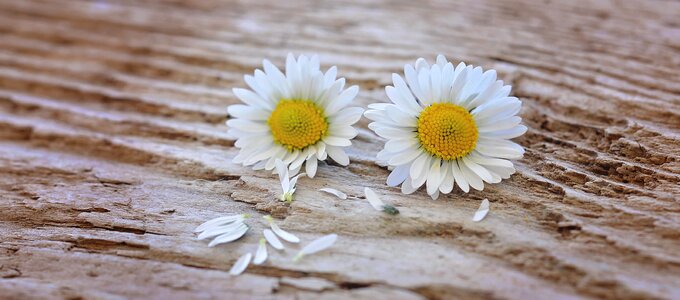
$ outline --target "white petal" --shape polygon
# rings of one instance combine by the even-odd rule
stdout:
[[[472,219],[474,222],[478,222],[482,220],[487,214],[489,212],[490,206],[488,199],[484,199],[481,204],[479,208],[475,213]]]
[[[414,160],[421,154],[422,154],[422,151],[415,146],[411,146],[406,150],[400,153],[396,154],[389,160],[389,164],[395,166],[405,164],[410,162]]]
[[[250,253],[246,253],[239,258],[232,267],[229,272],[230,275],[235,276],[239,275],[243,272],[244,272],[250,262],[252,258],[252,254]]]
[[[239,98],[243,102],[249,105],[259,107],[265,109],[269,111],[273,110],[273,106],[270,102],[263,99],[258,95],[254,92],[246,89],[238,88],[231,89],[235,96]]]
[[[458,161],[458,165],[463,175],[467,181],[468,184],[473,188],[480,191],[484,189],[484,184],[482,180],[478,175],[468,168],[466,164],[461,160],[459,159]]]
[[[304,149],[306,150],[301,151],[300,155],[294,160],[291,163],[288,167],[289,171],[290,171],[289,175],[295,174],[297,173],[292,170],[300,169],[302,165],[305,161],[307,159],[306,152],[309,149]]]
[[[430,155],[428,154],[430,153],[425,153],[426,157],[425,165],[423,169],[423,172],[417,177],[412,177],[412,185],[415,187],[419,187],[426,183],[426,181],[428,178],[429,171],[435,158]]]
[[[357,107],[349,107],[341,110],[334,115],[329,117],[330,123],[333,124],[351,125],[357,122],[361,117],[364,111],[363,108]]]
[[[390,186],[396,186],[402,183],[409,175],[409,173],[410,165],[406,164],[398,166],[390,173],[390,174],[387,179],[387,185]]]
[[[324,75],[324,85],[325,87],[329,87],[335,82],[337,74],[337,67],[332,65]]]
[[[401,127],[417,127],[417,118],[407,113],[395,106],[388,106],[385,110],[389,118]]]
[[[412,181],[411,179],[407,177],[402,184],[401,189],[402,193],[405,194],[411,194],[417,190],[419,188],[412,185]]]
[[[511,139],[523,135],[529,129],[525,126],[523,125],[519,125],[509,129],[484,133],[485,138],[486,137],[490,137],[498,139]]]
[[[455,161],[451,163],[451,167],[452,173],[455,179],[455,183],[459,186],[460,189],[466,193],[470,192],[469,191],[469,186],[459,166],[457,161]]]
[[[273,220],[271,216],[266,216],[262,218],[264,218],[268,221],[273,232],[282,239],[292,243],[299,243],[300,239],[294,235],[283,230],[275,223],[274,224]]]
[[[259,149],[253,152],[252,156],[248,157],[244,163],[244,165],[251,165],[263,160],[267,160],[272,157],[280,151],[280,147],[272,143],[267,145],[266,145]]]
[[[443,67],[447,62],[446,57],[444,55],[440,54],[438,54],[436,58],[436,63],[441,67]]]
[[[326,249],[332,246],[337,240],[337,234],[330,234],[325,236],[324,236],[313,241],[301,249],[299,253],[294,257],[294,261],[298,261],[300,259],[304,256],[316,253]]]
[[[331,136],[326,136],[323,140],[324,143],[330,146],[344,147],[351,146],[351,141],[349,140],[350,139]]]
[[[460,103],[461,99],[462,90],[465,85],[467,81],[468,69],[464,67],[456,77],[454,82],[453,82],[451,91],[450,92],[449,99],[451,99],[452,103],[456,104]]]
[[[278,173],[283,193],[285,193],[290,190],[290,181],[289,177],[288,168],[284,163],[284,162],[279,159],[277,159],[276,164],[277,173]]]
[[[279,91],[280,95],[284,98],[290,98],[290,90],[288,87],[285,76],[281,71],[268,60],[264,59],[263,64],[264,70],[273,86],[275,86]]]
[[[277,237],[270,229],[263,229],[263,234],[268,243],[273,247],[278,250],[280,250],[284,249],[284,247],[280,240]]]
[[[384,138],[389,139],[414,138],[415,134],[411,128],[397,128],[390,126],[386,126],[376,122],[372,122],[374,123],[369,124],[369,128],[373,130],[376,134]]]
[[[295,190],[295,187],[299,177],[308,175],[305,173],[301,173],[291,179],[290,182],[290,190],[289,188],[288,192],[291,192]]]
[[[269,132],[270,128],[265,123],[261,122],[253,121],[245,119],[231,119],[226,122],[227,127],[234,128],[247,133],[260,133]]]
[[[450,193],[453,189],[454,185],[454,179],[450,164],[450,162],[444,162],[441,169],[443,175],[442,177],[443,179],[441,184],[439,188],[439,191],[445,194],[446,194]]]
[[[409,173],[412,179],[413,178],[418,178],[422,176],[424,172],[426,172],[430,166],[426,164],[430,155],[427,153],[422,152],[417,158],[416,158],[410,166]]]
[[[384,147],[387,150],[395,153],[403,151],[413,146],[417,143],[418,143],[418,140],[414,138],[405,138],[401,139],[392,139],[387,141]]]
[[[219,244],[231,242],[236,240],[240,238],[247,232],[249,228],[247,225],[243,224],[243,226],[238,229],[238,230],[230,232],[231,233],[224,234],[217,237],[208,244],[209,248],[215,246]]]
[[[524,151],[523,147],[513,142],[506,140],[495,139],[495,140],[480,138],[477,145],[476,151],[482,154],[487,156],[499,158],[514,159],[519,159],[523,157]]]
[[[426,184],[427,194],[432,195],[438,191],[440,185],[442,180],[440,166],[441,168],[441,160],[438,158],[433,161],[433,162],[428,173]]]
[[[201,232],[212,226],[216,226],[224,224],[231,223],[238,220],[242,220],[245,216],[242,214],[237,215],[225,216],[212,219],[203,223],[197,227],[194,231],[195,233]]]
[[[520,124],[522,119],[518,116],[513,116],[508,118],[502,119],[489,119],[484,121],[479,124],[478,130],[480,134],[488,132],[491,132],[503,130],[510,129]]]
[[[327,153],[334,161],[343,166],[347,166],[349,163],[349,158],[342,148],[329,145],[326,146],[326,151]]]
[[[359,86],[351,86],[340,94],[335,100],[326,107],[325,113],[328,115],[332,115],[334,114],[351,103],[353,99],[357,96],[359,90]]]
[[[329,136],[331,137],[344,139],[348,140],[352,139],[357,136],[358,133],[356,129],[355,130],[352,126],[346,125],[336,125],[334,124],[329,127]],[[351,146],[351,141],[350,144]]]
[[[314,156],[310,156],[306,161],[305,166],[305,170],[307,174],[310,178],[313,178],[314,177],[317,170],[317,164],[318,162],[316,157]]]
[[[217,226],[213,226],[205,229],[197,238],[197,240],[201,240],[209,238],[238,231],[244,225],[243,221],[239,221],[231,223],[225,225]]]
[[[367,187],[366,186],[364,190],[366,199],[367,199],[373,208],[379,211],[383,211],[384,209],[384,204],[373,190]]]
[[[267,259],[268,255],[266,245],[266,240],[263,238],[261,238],[253,262],[256,266],[261,264]]]
[[[490,183],[491,183],[492,177],[488,170],[482,166],[474,162],[473,160],[466,156],[466,157],[461,158],[461,160],[466,166],[469,169],[477,175],[484,181]]]
[[[316,155],[319,160],[325,160],[326,152],[326,144],[322,142],[317,142],[317,144],[315,145],[317,149],[317,151]]]
[[[406,81],[412,92],[418,99],[422,99],[424,98],[419,84],[418,77],[418,73],[412,66],[407,64],[404,68],[404,73],[406,80]]]
[[[397,75],[393,73],[393,80],[395,80],[395,87],[389,86],[385,86],[385,91],[388,97],[399,109],[408,114],[414,117],[417,116],[422,109],[406,86],[402,79]]]
[[[228,112],[230,116],[237,118],[241,118],[249,120],[260,121],[266,121],[269,117],[271,113],[263,109],[254,106],[250,106],[246,105],[236,104],[237,105],[232,105],[228,107]]]
[[[324,192],[337,196],[335,197],[337,197],[344,200],[347,199],[347,195],[344,193],[338,190],[331,188],[322,188],[318,190]]]

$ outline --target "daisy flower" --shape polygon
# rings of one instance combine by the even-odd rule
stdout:
[[[348,107],[356,96],[359,89],[356,85],[345,89],[345,78],[336,79],[337,68],[334,66],[324,73],[319,69],[319,60],[316,55],[309,58],[303,55],[296,60],[291,53],[286,59],[285,75],[267,59],[263,61],[263,71],[255,69],[254,76],[246,75],[245,80],[250,89],[234,88],[233,92],[244,104],[229,105],[228,112],[234,118],[227,121],[230,135],[236,139],[235,146],[241,150],[233,161],[257,169],[274,170],[276,159],[281,159],[289,168],[292,174],[297,174],[304,163],[307,176],[314,178],[319,160],[325,160],[329,157],[341,165],[348,165],[349,159],[343,149],[351,145],[350,140],[357,135],[357,131],[351,126],[361,118],[364,109],[357,107]]]
[[[456,183],[461,190],[467,193],[470,187],[481,191],[485,183],[497,183],[516,172],[510,159],[520,159],[525,151],[521,146],[509,140],[527,132],[527,127],[520,124],[521,118],[517,115],[522,103],[515,97],[508,97],[512,87],[498,80],[495,70],[483,72],[482,68],[461,63],[455,67],[440,54],[432,66],[422,58],[418,59],[414,67],[407,64],[404,69],[405,79],[396,74],[392,74],[393,86],[386,86],[386,93],[392,103],[371,104],[365,116],[374,121],[368,126],[387,141],[383,150],[378,153],[378,161],[392,170],[386,182],[390,186],[401,185],[402,192],[409,195],[425,184],[428,195],[435,199],[442,193],[450,193]]]

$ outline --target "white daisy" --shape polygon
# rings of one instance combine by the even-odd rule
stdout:
[[[498,80],[495,70],[484,71],[480,67],[466,66],[463,62],[455,67],[440,54],[435,64],[430,65],[422,58],[418,59],[414,67],[407,64],[404,69],[405,79],[396,74],[392,75],[394,86],[386,86],[386,93],[392,103],[371,104],[365,116],[374,121],[368,126],[387,141],[383,150],[378,153],[378,161],[388,166],[392,171],[387,180],[389,186],[401,185],[402,192],[409,195],[425,184],[428,193],[434,200],[442,193],[450,193],[456,183],[463,192],[468,192],[470,187],[481,191],[485,183],[497,183],[510,177],[515,171],[513,164],[509,159],[520,159],[525,151],[521,146],[509,140],[525,133],[528,127],[520,124],[521,118],[517,115],[522,103],[515,97],[508,97],[512,87]]]
[[[277,159],[281,159],[289,168],[293,174],[297,174],[304,163],[308,177],[314,177],[317,169],[317,160],[325,160],[329,157],[341,165],[348,165],[349,159],[343,149],[351,145],[350,140],[357,135],[357,131],[351,126],[361,118],[364,109],[357,107],[348,107],[356,96],[359,89],[356,85],[345,89],[345,78],[336,79],[337,70],[334,66],[324,73],[319,70],[319,60],[316,55],[309,58],[302,54],[297,60],[289,53],[286,62],[285,74],[267,60],[262,61],[264,71],[256,70],[254,76],[246,75],[245,80],[251,90],[237,88],[233,89],[234,94],[247,105],[233,104],[227,109],[233,119],[227,121],[230,135],[237,139],[235,146],[241,149],[233,161],[257,169],[273,170]]]

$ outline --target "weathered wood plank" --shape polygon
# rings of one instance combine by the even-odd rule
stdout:
[[[674,1],[445,1],[309,2],[163,1],[61,1],[0,1],[0,270],[0,299],[50,298],[295,298],[438,299],[461,298],[613,298],[617,299],[680,298],[680,57],[679,3]],[[374,157],[384,143],[359,121],[360,133],[350,151],[351,165],[347,168],[321,163],[316,179],[301,179],[296,200],[289,207],[277,202],[278,178],[230,163],[237,152],[225,132],[226,106],[237,102],[230,88],[245,86],[242,78],[268,58],[282,67],[286,53],[319,53],[323,67],[337,64],[340,74],[361,87],[359,105],[387,101],[383,90],[393,72],[400,73],[404,63],[442,53],[449,58],[497,69],[501,78],[514,86],[513,94],[525,102],[521,114],[530,131],[517,141],[528,150],[511,179],[476,193],[455,192],[432,202],[423,191],[407,196],[384,184],[388,171],[376,165]],[[278,216],[283,226],[307,241],[326,233],[338,233],[341,239],[331,251],[297,263],[290,261],[294,249],[273,253],[267,265],[251,266],[243,276],[230,278],[226,272],[241,252],[254,250],[264,224],[253,223],[254,229],[240,242],[214,248],[193,239],[192,228],[211,217],[234,212]],[[372,187],[401,209],[397,218],[377,215],[363,199],[363,186]],[[469,220],[483,197],[493,202],[490,215],[480,224]],[[316,190],[328,186],[339,188],[351,197],[342,201]]]

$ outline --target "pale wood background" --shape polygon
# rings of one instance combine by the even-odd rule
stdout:
[[[150,1],[124,0],[74,1],[0,0],[0,299],[55,298],[258,298],[451,299],[604,298],[617,299],[680,298],[680,1],[533,0],[260,2],[246,1]],[[296,200],[289,208],[275,201],[279,188],[277,178],[230,163],[237,150],[225,134],[226,106],[236,102],[230,88],[245,86],[242,78],[268,58],[281,67],[288,52],[320,55],[323,68],[338,65],[340,74],[361,87],[358,104],[387,101],[383,89],[393,72],[401,72],[404,63],[442,53],[450,59],[495,68],[524,104],[521,114],[530,131],[518,140],[528,151],[517,164],[518,172],[509,180],[466,195],[458,191],[432,202],[423,191],[407,196],[383,185],[388,172],[373,162],[384,141],[366,128],[367,120],[359,121],[360,133],[350,152],[350,167],[322,164],[316,180],[301,179]],[[289,260],[297,247],[274,253],[267,265],[250,267],[242,277],[230,278],[226,271],[241,253],[254,250],[263,225],[256,219],[271,212],[283,226],[307,241],[333,231],[341,236],[334,249],[295,264]],[[254,215],[253,228],[240,242],[214,248],[193,239],[192,228],[211,217],[243,211]],[[364,184],[373,188],[402,211],[397,218],[376,213],[362,197]],[[469,221],[483,197],[492,201],[492,211],[482,223]],[[350,193],[350,199],[342,201],[316,191],[329,185]]]

